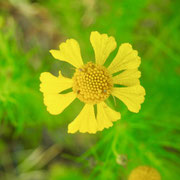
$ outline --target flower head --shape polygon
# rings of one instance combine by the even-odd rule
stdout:
[[[128,180],[161,180],[161,177],[158,171],[155,169],[151,167],[147,166],[140,166],[136,168],[131,172],[129,177]]]
[[[73,81],[73,92],[77,94],[77,98],[79,98],[82,102],[90,104],[96,104],[101,102],[108,98],[111,93],[111,92],[113,85],[112,77],[110,73],[108,72],[106,68],[100,65],[95,64],[91,62],[90,62],[78,69],[77,68],[75,74],[74,72]]]
[[[141,61],[136,50],[133,50],[131,45],[129,43],[125,43],[120,46],[116,56],[108,68],[103,66],[110,53],[116,48],[116,42],[114,38],[105,34],[101,34],[96,31],[91,33],[90,37],[90,41],[94,49],[95,55],[95,63],[91,62],[84,64],[82,59],[78,42],[73,39],[69,39],[59,45],[59,50],[50,50],[50,52],[56,59],[67,62],[74,66],[76,69],[72,79],[68,78],[62,76],[60,71],[58,78],[47,72],[42,73],[40,77],[41,84],[40,89],[44,96],[44,103],[47,107],[48,112],[55,115],[59,114],[77,98],[85,104],[81,111],[74,121],[69,124],[68,129],[68,133],[74,133],[78,131],[82,132],[95,133],[104,129],[112,126],[114,121],[117,121],[121,117],[120,113],[113,110],[104,102],[110,95],[114,96],[122,101],[127,107],[131,111],[136,113],[140,111],[141,105],[144,101],[145,91],[141,85],[139,79],[142,74],[138,70]],[[63,91],[70,88],[73,91],[65,94],[64,95]],[[97,114],[95,117],[94,108],[95,103],[97,106]],[[113,87],[116,83],[125,87]]]

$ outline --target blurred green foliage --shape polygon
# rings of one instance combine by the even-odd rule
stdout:
[[[179,170],[180,164],[180,68],[180,30],[180,17],[178,9],[180,4],[178,0],[68,0],[8,0],[0,0],[0,138],[0,180],[43,180],[88,179],[115,179],[126,180],[131,170],[139,165],[149,165],[157,169],[161,174],[163,180],[179,180],[180,174]],[[108,101],[116,110],[121,112],[123,118],[114,124],[112,128],[99,132],[95,135],[79,134],[71,135],[67,134],[67,126],[76,116],[82,107],[82,103],[77,100],[60,115],[56,116],[49,115],[43,103],[42,95],[39,91],[39,76],[41,72],[48,71],[56,75],[60,69],[65,76],[71,77],[73,73],[73,68],[66,63],[55,60],[49,53],[49,49],[57,49],[58,45],[67,38],[74,38],[79,41],[83,58],[86,62],[95,58],[89,40],[89,34],[94,30],[112,35],[116,38],[118,45],[124,42],[130,42],[142,58],[142,63],[140,69],[142,73],[141,81],[147,93],[145,102],[142,106],[140,113],[136,114],[127,111],[126,107],[119,101],[114,105],[113,100]],[[111,62],[117,50],[108,58],[107,65]]]

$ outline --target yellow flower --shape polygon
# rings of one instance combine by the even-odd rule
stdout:
[[[111,52],[116,48],[116,40],[111,36],[109,37],[105,34],[101,34],[96,31],[91,33],[90,37],[90,41],[93,47],[95,54],[95,62],[97,63],[90,62],[84,65],[82,59],[79,45],[77,41],[73,39],[69,39],[65,42],[61,43],[58,50],[50,50],[50,52],[54,58],[72,64],[76,69],[76,70],[72,79],[67,78],[62,76],[60,71],[58,78],[47,72],[42,73],[40,77],[41,84],[40,89],[44,96],[44,103],[47,107],[48,112],[55,115],[59,114],[77,98],[85,104],[82,110],[72,123],[69,124],[68,129],[68,133],[74,133],[78,131],[82,133],[95,133],[104,129],[112,126],[114,121],[117,121],[121,117],[120,113],[113,110],[104,102],[110,95],[114,96],[121,100],[127,107],[131,111],[136,113],[140,111],[141,105],[144,101],[145,91],[141,85],[139,79],[142,74],[138,70],[141,61],[137,51],[132,49],[132,47],[129,43],[125,43],[120,46],[116,56],[108,68],[104,67],[103,65]],[[65,94],[61,92],[72,87],[72,92],[67,93]],[[94,107],[97,103],[97,114],[95,118]],[[123,85],[125,87],[114,87],[115,84]],[[123,71],[119,74],[114,76],[112,75],[116,73]]]
[[[155,169],[151,167],[147,166],[140,166],[136,168],[131,172],[129,177],[128,180],[161,180],[161,177],[158,171]]]

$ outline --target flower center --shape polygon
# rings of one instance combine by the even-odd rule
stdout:
[[[82,67],[76,70],[73,77],[73,90],[77,95],[78,98],[82,101],[86,103],[93,104],[95,104],[105,100],[107,98],[108,98],[111,92],[113,85],[112,78],[105,67],[89,62]]]

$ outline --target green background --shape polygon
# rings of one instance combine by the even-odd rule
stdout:
[[[114,180],[127,180],[129,174],[132,169],[140,165],[148,165],[157,169],[161,174],[163,180],[179,180],[180,176],[180,53],[180,17],[179,10],[180,4],[179,0],[30,0],[0,0],[0,180],[79,180],[83,179]],[[90,32],[95,30],[114,36],[118,45],[125,42],[131,43],[142,59],[140,69],[142,73],[141,84],[146,88],[146,96],[140,112],[136,114],[129,112],[123,103],[117,101],[117,105],[110,101],[116,110],[121,112],[122,117],[120,121],[115,122],[113,127],[93,135],[76,133],[72,135],[67,133],[67,125],[77,116],[84,104],[77,100],[60,115],[54,116],[48,113],[43,103],[43,97],[39,90],[39,77],[41,72],[50,72],[57,76],[59,69],[64,76],[72,77],[73,73],[72,65],[56,60],[49,53],[49,49],[57,49],[59,44],[69,38],[74,38],[80,43],[82,55],[85,62],[94,61],[94,53],[89,41]],[[107,60],[111,62],[117,51],[116,49]]]

